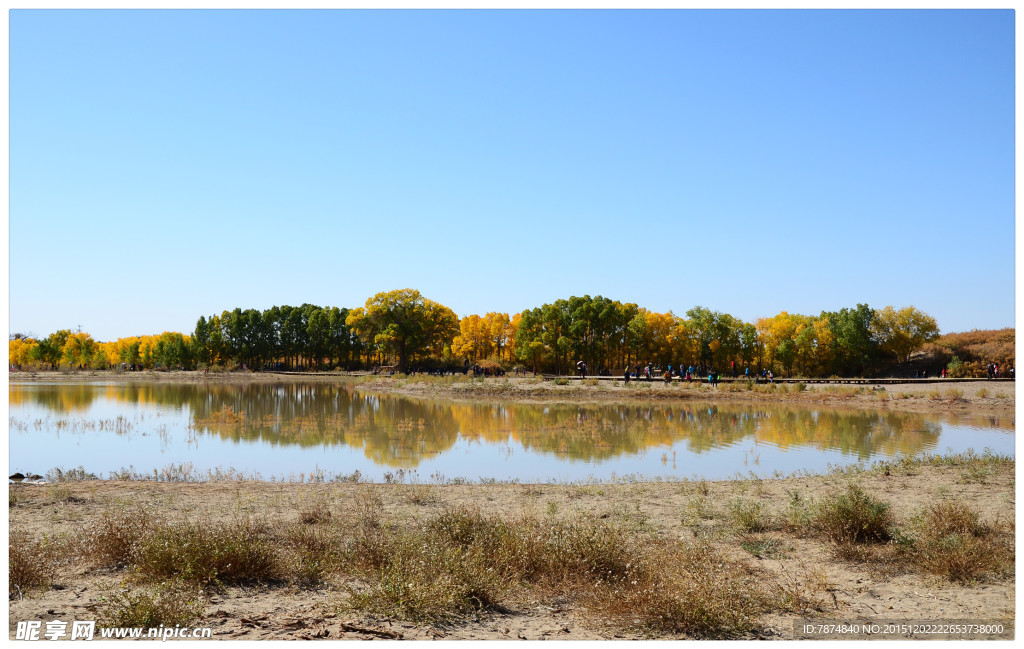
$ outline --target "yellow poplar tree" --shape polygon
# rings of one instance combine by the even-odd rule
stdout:
[[[29,364],[29,354],[33,348],[37,346],[37,340],[29,338],[19,338],[9,341],[9,363],[22,366]]]
[[[511,332],[509,316],[505,313],[490,312],[485,315],[484,320],[490,339],[497,356],[497,359],[500,363],[502,356],[502,351],[510,340]]]

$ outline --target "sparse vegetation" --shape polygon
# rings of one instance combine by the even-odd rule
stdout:
[[[281,561],[275,544],[265,523],[249,520],[241,520],[231,524],[210,525],[187,521],[155,526],[150,534],[141,540],[134,561],[135,566],[141,574],[151,578],[177,578],[201,584],[220,583],[265,583],[282,577]]]
[[[183,626],[189,626],[200,617],[205,603],[202,593],[195,585],[179,581],[168,581],[157,586],[138,589],[129,589],[109,596],[98,622],[101,627],[138,627],[147,628]]]
[[[981,522],[979,514],[962,501],[935,503],[926,509],[919,525],[921,535],[915,539],[911,553],[913,560],[925,570],[940,575],[957,582],[970,582],[984,577],[1012,573],[1014,565],[1014,554],[1012,534],[1006,534],[1001,525],[988,525]]]
[[[627,630],[644,637],[755,638],[768,616],[809,615],[832,608],[823,567],[804,565],[805,548],[817,545],[834,561],[855,562],[867,579],[909,573],[965,584],[1013,579],[1013,520],[986,519],[967,501],[948,501],[954,491],[922,490],[924,506],[910,513],[873,495],[879,484],[939,470],[953,480],[968,470],[986,472],[990,483],[1004,490],[1014,459],[989,453],[910,457],[829,473],[816,483],[774,484],[772,480],[745,479],[726,484],[697,480],[662,486],[660,493],[675,497],[676,510],[652,524],[651,484],[627,480],[599,485],[494,485],[535,502],[535,509],[491,510],[491,498],[483,505],[451,504],[445,487],[396,481],[391,484],[294,486],[293,501],[275,501],[282,515],[269,519],[246,485],[218,517],[203,523],[130,504],[96,506],[97,495],[68,504],[97,511],[81,539],[30,536],[11,523],[11,596],[31,598],[74,572],[65,568],[74,564],[111,578],[103,590],[110,592],[97,611],[101,623],[116,626],[193,624],[209,600],[233,591],[294,594],[309,588],[338,593],[330,601],[342,614],[368,620],[384,618],[433,626],[457,626],[481,612],[516,614],[544,605],[564,607],[617,635]],[[12,513],[13,521],[50,499],[44,487],[32,488]],[[121,485],[121,489],[163,494],[203,489],[198,485]],[[818,497],[820,485],[838,482],[843,486]],[[93,487],[63,482],[76,496]],[[281,497],[277,488],[266,497]]]
[[[814,519],[814,525],[827,537],[835,543],[866,542],[885,542],[893,539],[894,523],[889,504],[870,496],[857,483],[850,483],[845,491],[834,494],[824,500],[817,509]]]
[[[758,535],[756,536],[750,536],[741,542],[741,547],[748,552],[759,559],[786,558],[783,541],[777,537]]]
[[[48,589],[57,573],[57,562],[58,550],[57,545],[51,538],[33,539],[22,531],[12,530],[9,537],[9,594],[12,598],[28,596],[34,591]]]
[[[773,523],[763,503],[742,499],[736,499],[730,503],[730,512],[737,525],[743,530],[749,532],[761,532],[772,528]]]

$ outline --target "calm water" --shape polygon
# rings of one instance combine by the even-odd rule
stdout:
[[[315,384],[241,385],[11,384],[10,389],[10,471],[44,473],[53,467],[80,467],[103,476],[128,466],[143,474],[175,464],[190,463],[199,473],[220,467],[277,479],[295,479],[316,471],[344,475],[359,471],[365,478],[380,481],[402,470],[404,478],[425,481],[447,478],[518,480],[525,482],[574,481],[632,476],[728,478],[740,474],[826,470],[829,465],[844,465],[916,454],[973,451],[1014,455],[1014,417],[936,415],[781,406],[708,404],[576,405],[457,403],[358,393],[351,386]]]

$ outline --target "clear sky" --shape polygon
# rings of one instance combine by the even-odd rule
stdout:
[[[914,305],[935,316],[943,332],[1014,326],[1014,13],[1010,10],[968,11],[64,11],[10,11],[10,329],[39,336],[79,326],[99,340],[169,331],[191,332],[199,315],[279,304],[357,307],[377,292],[411,286],[461,315],[519,311],[573,295],[599,295],[678,315],[698,304],[750,321],[782,311],[810,314],[866,303],[874,307]]]

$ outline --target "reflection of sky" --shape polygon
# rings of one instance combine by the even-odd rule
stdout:
[[[398,469],[369,460],[365,449],[339,443],[313,447],[257,441],[234,441],[214,435],[189,435],[189,408],[132,403],[97,396],[88,406],[60,414],[31,402],[10,405],[10,471],[45,473],[49,468],[83,466],[86,470],[104,475],[129,465],[143,475],[172,464],[191,463],[199,473],[218,468],[287,479],[319,469],[331,474],[349,474],[358,470],[368,479],[381,480],[386,472],[396,473]],[[688,448],[693,440],[682,438],[670,444],[655,445],[641,451],[598,460],[574,460],[555,452],[526,449],[510,435],[498,444],[460,437],[450,449],[419,458],[412,475],[425,482],[438,473],[447,478],[518,480],[525,482],[605,480],[615,477],[701,477],[716,479],[750,474],[770,475],[777,471],[787,474],[802,470],[817,471],[858,462],[856,454],[809,446],[788,445],[784,448],[747,436],[732,444],[714,444],[698,454]],[[989,427],[982,417],[973,426],[935,422],[942,429],[936,443],[921,452],[938,453],[991,450],[1002,455],[1014,456],[1014,433]],[[85,429],[85,425],[103,420],[112,421],[121,416],[131,424],[131,432],[119,435],[111,430]],[[69,425],[58,431],[56,421],[65,420]],[[886,459],[881,453],[870,460]]]

